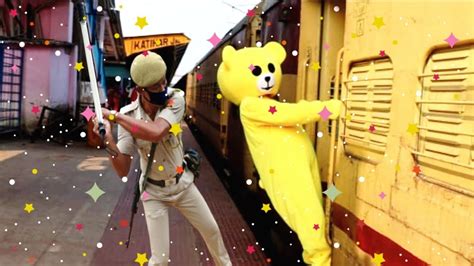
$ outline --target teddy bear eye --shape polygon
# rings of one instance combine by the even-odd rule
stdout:
[[[275,71],[275,67],[271,62],[268,66],[269,71],[272,73],[276,72]]]
[[[261,67],[257,66],[254,66],[254,70],[253,68],[252,73],[254,76],[259,76],[262,72],[262,71]]]

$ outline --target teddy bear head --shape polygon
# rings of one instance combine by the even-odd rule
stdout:
[[[219,67],[217,76],[220,89],[224,97],[236,105],[240,105],[241,101],[246,97],[257,97],[267,95],[271,97],[278,93],[281,82],[282,74],[281,65],[286,57],[286,52],[283,46],[276,42],[269,42],[263,47],[254,47],[235,50],[231,45],[224,47],[222,55],[222,62]]]

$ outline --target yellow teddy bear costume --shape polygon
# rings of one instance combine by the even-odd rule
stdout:
[[[325,221],[319,172],[317,161],[311,140],[300,125],[317,121],[326,113],[330,119],[335,119],[339,115],[341,102],[334,100],[324,102],[318,101],[300,101],[296,103],[281,103],[271,98],[278,93],[282,75],[281,64],[286,59],[286,51],[279,43],[271,42],[260,48],[245,48],[237,51],[231,46],[224,47],[222,56],[223,60],[218,70],[218,83],[224,97],[233,103],[240,106],[240,114],[247,142],[253,159],[260,176],[260,186],[265,189],[275,209],[285,221],[298,235],[304,249],[303,256],[305,262],[314,266],[330,266],[331,256],[331,249],[325,238]]]

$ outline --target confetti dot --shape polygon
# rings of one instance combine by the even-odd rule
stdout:
[[[88,253],[84,252],[82,254],[83,257],[86,257],[88,255],[86,254]]]
[[[222,94],[218,93],[220,94],[217,94],[216,98],[220,100],[221,98],[222,100]]]
[[[114,36],[115,39],[119,39],[120,38],[120,34],[119,33],[115,33]]]
[[[61,51],[60,50],[56,50],[55,53],[56,56],[60,56],[61,55]]]
[[[19,45],[21,48],[25,47],[25,42],[21,41],[19,44]]]
[[[122,178],[122,182],[126,183],[128,180],[129,179],[125,176],[123,177]]]
[[[365,177],[364,176],[360,176],[359,178],[359,182],[361,182],[361,183],[365,181]]]
[[[416,95],[417,97],[421,97],[422,95],[422,91],[418,90],[417,92],[416,90]]]
[[[247,179],[246,182],[247,185],[251,185],[253,183],[251,179]]]
[[[80,135],[81,138],[85,138],[86,137],[86,133],[85,132],[81,132]]]
[[[286,40],[282,40],[281,43],[284,47],[287,43],[287,41]]]
[[[322,138],[323,136],[323,132],[318,132],[317,135],[318,138]]]
[[[297,56],[298,55],[298,51],[294,50],[293,49],[292,54],[293,56]]]
[[[97,243],[97,248],[99,248],[99,249],[103,247],[103,244],[100,242]]]
[[[13,186],[15,184],[15,180],[14,179],[10,179],[9,182],[9,184]]]
[[[33,170],[32,168],[32,172],[35,176],[38,172],[38,171],[35,167]]]
[[[336,13],[340,11],[340,7],[338,6],[334,6],[334,10],[333,8],[334,12],[336,12]]]
[[[256,43],[257,48],[258,47],[262,47],[262,43],[260,41]]]
[[[355,81],[353,82],[358,81],[358,77],[355,75],[353,76],[352,77],[352,81]]]
[[[333,246],[335,246],[333,247],[337,249],[340,248],[340,243],[336,242],[335,242]]]
[[[121,77],[120,76],[116,76],[115,79],[116,82],[120,82],[121,81]]]
[[[96,9],[98,12],[102,12],[103,11],[103,7],[99,5],[99,7],[98,5]]]
[[[164,169],[164,168],[161,164],[158,168],[159,171],[163,171]]]

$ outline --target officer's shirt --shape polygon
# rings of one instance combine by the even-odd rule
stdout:
[[[133,155],[136,148],[140,156],[140,165],[143,177],[147,168],[148,159],[152,159],[155,163],[152,164],[148,177],[157,180],[165,180],[174,177],[178,172],[178,167],[182,167],[183,157],[183,146],[181,137],[181,133],[176,136],[169,131],[157,145],[154,158],[150,154],[152,142],[134,138],[129,132],[119,125],[118,128],[118,137],[117,146],[122,154]],[[168,94],[172,94],[170,99],[172,104],[167,106],[157,111],[156,119],[161,118],[167,121],[170,125],[179,124],[184,116],[185,107],[184,92],[178,89],[167,88]],[[148,121],[149,124],[154,122],[145,112],[141,106],[139,96],[135,101],[121,109],[120,114],[129,116],[136,119]]]

